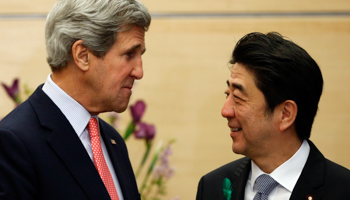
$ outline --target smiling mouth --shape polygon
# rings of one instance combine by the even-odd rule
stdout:
[[[236,132],[242,130],[241,128],[230,128],[231,132]]]

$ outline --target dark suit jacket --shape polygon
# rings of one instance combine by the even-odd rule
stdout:
[[[2,120],[0,122],[0,200],[29,200],[33,199],[42,200],[110,200],[108,193],[93,163],[77,135],[68,121],[59,109],[43,91],[40,86],[29,99],[21,104]],[[99,120],[101,133],[103,138],[121,187],[123,194],[125,200],[138,200],[140,197],[132,168],[129,159],[125,144],[121,136],[112,127],[102,120]],[[117,144],[111,144],[111,139],[115,140]]]
[[[324,158],[324,157],[311,141],[308,141],[310,148],[310,153],[308,159],[296,184],[292,192],[290,199],[293,200],[307,200],[307,196],[312,196],[314,200],[337,200],[350,199],[350,171],[343,167]],[[196,200],[226,200],[223,193],[223,182],[224,178],[229,178],[232,183],[232,200],[243,200],[244,196],[246,183],[251,169],[250,159],[246,157],[227,164],[203,176],[199,182]]]

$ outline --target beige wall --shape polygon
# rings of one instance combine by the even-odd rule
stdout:
[[[147,102],[148,106],[144,120],[156,125],[158,133],[156,140],[166,141],[173,138],[178,139],[173,147],[174,153],[171,157],[171,162],[177,169],[175,176],[169,182],[168,199],[178,195],[182,199],[194,199],[199,179],[204,174],[239,157],[231,152],[231,141],[225,119],[221,118],[220,111],[225,98],[224,91],[229,73],[227,64],[235,44],[244,34],[254,31],[266,32],[277,31],[287,36],[307,50],[319,64],[324,76],[325,85],[311,138],[325,156],[334,161],[350,169],[350,157],[346,155],[350,150],[349,140],[350,118],[350,78],[350,15],[346,16],[320,16],[258,17],[154,18],[150,29],[146,36],[147,51],[144,57],[144,78],[136,84],[131,101],[132,103],[141,98]],[[21,77],[21,83],[26,83],[33,89],[45,81],[50,71],[45,61],[44,31],[45,19],[30,20],[20,19],[16,20],[0,19],[0,82],[10,83],[14,77]],[[327,1],[323,0],[298,1],[272,0],[267,1],[249,0],[243,1],[237,0],[205,1],[187,0],[172,1],[166,0],[143,0],[144,3],[152,13],[207,13],[211,12],[256,13],[313,12],[350,12],[350,2],[346,0]],[[27,13],[46,14],[55,1],[51,0],[2,0],[0,4],[0,13]],[[143,150],[143,142],[131,139],[128,143],[130,156],[135,167],[141,158],[140,154]],[[1,88],[0,93],[0,116],[5,116],[14,106]],[[121,117],[121,131],[130,119],[128,111]]]

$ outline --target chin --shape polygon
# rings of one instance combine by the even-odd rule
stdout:
[[[111,108],[109,110],[119,113],[121,113],[125,111],[128,107],[130,98],[130,96],[128,97],[117,98],[114,102],[110,102],[109,106],[107,107]]]
[[[121,113],[125,111],[127,107],[127,106],[123,107],[120,107],[116,109],[113,109],[111,110],[117,113]]]
[[[233,144],[232,145],[232,150],[235,154],[239,154],[243,155],[243,151],[241,149],[237,148],[237,145]]]
[[[122,113],[123,112],[127,109],[128,105],[128,103],[124,104],[126,105],[122,104],[124,105],[119,105],[115,108],[112,110],[118,113]]]

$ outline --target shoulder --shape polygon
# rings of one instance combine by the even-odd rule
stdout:
[[[232,172],[232,170],[235,170],[239,168],[248,164],[250,160],[249,158],[246,157],[239,159],[226,164],[212,171],[205,175],[211,176],[209,175],[214,175],[219,173]]]
[[[337,182],[350,184],[350,170],[334,162],[327,159],[326,160],[326,177],[328,177],[328,180],[336,180]]]
[[[250,159],[246,157],[229,163],[222,166],[208,173],[201,178],[198,185],[197,191],[197,195],[196,200],[224,199],[223,190],[223,183],[226,178],[232,182],[232,188],[235,188],[234,192],[238,192],[238,185],[242,184],[244,185],[247,177],[250,170]]]
[[[348,190],[348,188],[350,184],[350,171],[346,168],[342,166],[327,159],[326,158],[325,164],[324,179],[323,186],[319,188],[322,190],[324,200],[325,199],[342,199],[345,197],[350,195],[350,190]]]
[[[324,174],[326,178],[326,179],[330,179],[343,180],[349,182],[350,182],[350,170],[326,158],[323,155],[311,141],[308,141],[310,146],[310,152],[308,160],[306,166],[310,167],[309,170],[315,171],[316,170],[324,169]]]
[[[211,181],[218,180],[222,181],[224,177],[231,177],[239,175],[242,171],[248,167],[250,169],[249,167],[250,159],[246,157],[245,157],[243,158],[242,158],[226,164],[208,173],[202,177],[202,180],[205,181]]]
[[[28,129],[28,127],[32,127],[35,124],[37,124],[36,119],[36,115],[29,102],[25,101],[13,110],[0,121],[0,129],[5,129],[9,131]]]
[[[23,131],[26,132],[30,131],[34,129],[40,125],[40,117],[45,119],[48,117],[57,116],[57,113],[61,113],[55,105],[49,98],[41,89],[42,85],[40,85],[27,100],[22,103],[14,109],[6,116],[0,121],[0,129],[5,129],[10,131],[19,132]]]
[[[323,185],[322,189],[325,194],[334,194],[335,190],[341,189],[338,191],[339,195],[343,195],[345,193],[349,193],[350,196],[349,190],[344,190],[344,188],[350,184],[350,170],[326,158],[322,154],[311,141],[309,141],[310,147],[310,152],[308,160],[303,170],[304,176],[309,177],[307,178],[314,181],[315,185],[319,184]]]

